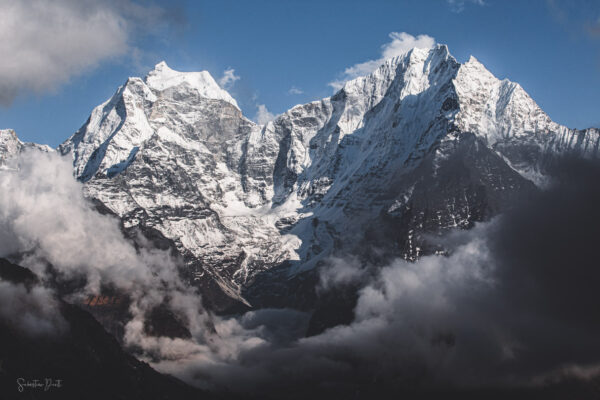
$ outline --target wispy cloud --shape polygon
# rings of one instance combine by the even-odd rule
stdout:
[[[288,90],[288,94],[293,95],[299,95],[304,93],[305,92],[301,89],[294,86],[293,86]]]
[[[162,304],[200,330],[207,316],[195,291],[181,280],[179,274],[179,261],[167,252],[154,248],[151,242],[142,236],[137,237],[135,245],[123,235],[117,219],[96,212],[93,206],[83,195],[83,185],[73,177],[71,163],[57,154],[27,151],[14,161],[17,169],[0,171],[0,257],[18,254],[28,254],[19,263],[34,272],[42,282],[50,282],[55,279],[60,283],[79,281],[86,286],[66,295],[69,301],[75,301],[93,293],[100,293],[102,288],[110,287],[128,295],[131,301],[129,308],[130,318],[124,325],[124,343],[140,345],[151,350],[151,340],[144,334],[144,321],[150,310]],[[33,334],[54,332],[60,327],[60,317],[54,312],[58,307],[52,297],[52,292],[41,287],[32,289],[7,284],[0,281],[0,319],[9,320],[13,325]],[[177,351],[176,346],[169,346],[167,337],[163,339],[163,354]]]
[[[416,37],[405,32],[393,32],[389,34],[391,41],[381,46],[381,55],[379,58],[359,63],[345,69],[340,78],[328,83],[328,85],[336,91],[342,88],[344,83],[357,77],[366,75],[372,72],[376,69],[387,59],[401,55],[413,48],[432,48],[435,44],[435,38],[423,34]]]
[[[555,0],[546,0],[546,4],[551,16],[571,35],[573,39],[579,39],[582,34],[592,39],[596,39],[600,38],[600,5],[596,2],[589,2],[575,5],[568,2],[559,2]]]
[[[600,38],[600,17],[595,20],[596,21],[591,21],[587,23],[586,22],[585,29],[589,36],[593,38]]]
[[[260,104],[256,106],[258,109],[254,119],[257,123],[262,125],[275,119],[275,114],[271,113],[264,104]]]
[[[467,3],[473,4],[477,5],[482,6],[486,4],[483,0],[446,0],[452,11],[456,13],[459,13],[463,11]]]
[[[219,79],[218,83],[222,88],[227,89],[231,88],[240,78],[238,75],[235,75],[235,69],[234,69],[230,67],[226,69],[225,69],[223,73],[223,76]]]
[[[96,67],[103,61],[130,53],[134,48],[131,43],[135,33],[148,32],[150,27],[162,26],[165,15],[164,9],[150,5],[140,5],[131,0],[98,2],[90,0],[75,1],[69,0],[60,0],[49,2],[41,0],[25,0],[17,2],[5,1],[0,2],[1,21],[0,26],[0,54],[6,55],[0,64],[0,105],[9,106],[18,95],[29,92],[40,93],[54,90],[71,78]]]

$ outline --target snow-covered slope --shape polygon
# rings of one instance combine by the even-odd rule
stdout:
[[[17,161],[16,156],[22,152],[28,150],[36,150],[46,152],[51,152],[55,150],[46,145],[40,145],[35,143],[23,142],[18,138],[13,129],[0,129],[0,169],[11,169],[17,167],[13,163]]]
[[[243,303],[262,304],[289,279],[315,267],[323,259],[337,250],[361,252],[366,245],[384,247],[388,253],[411,259],[436,249],[428,248],[422,235],[457,227],[466,228],[501,211],[511,201],[544,182],[546,160],[559,153],[572,152],[591,157],[597,156],[600,130],[577,131],[553,123],[518,84],[496,78],[474,58],[460,65],[442,44],[430,49],[416,49],[387,61],[370,75],[347,82],[334,96],[294,107],[266,125],[257,125],[243,116],[234,99],[206,72],[179,73],[161,62],[145,79],[131,78],[107,101],[94,109],[84,126],[59,147],[60,153],[73,159],[74,174],[85,183],[87,193],[122,218],[125,228],[153,229],[172,241],[184,256],[193,280],[211,296],[218,292]]]
[[[593,128],[586,130],[569,129],[554,122],[547,115],[523,89],[520,85],[506,79],[498,81],[476,58],[472,57],[462,66],[453,82],[460,102],[460,111],[456,118],[456,125],[462,131],[474,132],[485,139],[487,144],[503,155],[510,164],[524,176],[538,184],[544,184],[544,160],[548,155],[571,151],[584,156],[598,157],[599,130]]]
[[[163,91],[170,88],[186,85],[191,90],[197,91],[200,96],[206,98],[219,100],[223,100],[230,103],[239,108],[236,102],[227,91],[221,89],[212,77],[207,71],[193,72],[181,72],[172,70],[163,60],[149,73],[145,80],[148,87],[157,91]]]

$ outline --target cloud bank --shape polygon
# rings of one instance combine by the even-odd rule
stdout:
[[[42,276],[47,272],[44,263],[35,263],[36,258],[44,260],[55,266],[65,279],[75,278],[82,273],[86,278],[89,292],[98,292],[102,282],[111,282],[126,290],[136,283],[147,284],[152,278],[151,273],[146,266],[147,262],[162,255],[142,252],[138,254],[133,246],[125,240],[116,219],[97,213],[83,196],[82,185],[73,178],[70,162],[53,153],[45,153],[33,150],[25,153],[16,172],[8,171],[1,174],[0,179],[0,255],[8,255],[19,252],[26,252],[31,254],[28,264],[36,274]],[[166,258],[159,261],[168,266],[172,261]]]
[[[341,289],[354,291],[357,299],[350,324],[335,326],[318,335],[305,337],[311,313],[284,309],[263,309],[227,317],[214,316],[202,308],[200,296],[178,277],[177,261],[147,245],[136,249],[122,234],[115,219],[96,213],[83,197],[81,184],[72,179],[70,164],[54,154],[26,153],[18,171],[0,171],[0,257],[15,252],[28,252],[24,264],[45,278],[49,260],[64,280],[84,275],[87,291],[108,284],[127,290],[133,296],[124,335],[125,345],[160,371],[174,374],[192,384],[223,393],[234,393],[262,398],[396,398],[400,394],[439,397],[440,393],[515,396],[528,399],[533,391],[565,387],[578,398],[582,386],[600,380],[600,324],[596,313],[600,275],[595,256],[600,224],[597,206],[600,202],[600,165],[591,162],[567,160],[553,170],[554,184],[506,214],[467,231],[457,231],[437,240],[450,251],[447,256],[428,255],[413,263],[398,259],[386,265],[374,265],[349,255],[338,255],[320,269],[319,291],[326,294]],[[187,339],[148,334],[144,327],[150,309],[163,303],[184,322],[192,335]],[[0,315],[32,331],[43,332],[56,322],[34,295],[16,308],[33,316],[21,320],[6,307],[0,305]],[[0,299],[14,298],[25,289],[0,284]],[[44,288],[38,298],[45,299]]]
[[[83,185],[74,179],[70,162],[56,154],[31,150],[22,154],[17,169],[6,169],[0,172],[0,258],[22,254],[20,264],[30,269],[40,278],[43,289],[57,285],[64,288],[73,287],[72,291],[63,294],[70,300],[79,303],[89,295],[97,295],[108,289],[127,295],[130,302],[129,311],[131,318],[125,322],[125,342],[133,344],[144,334],[144,323],[150,311],[159,306],[164,306],[183,319],[199,326],[205,322],[207,317],[202,308],[200,296],[180,278],[179,271],[180,262],[165,251],[156,249],[140,235],[135,245],[123,235],[116,218],[98,213],[93,206],[83,195]],[[0,287],[4,296],[10,288]],[[13,316],[17,324],[20,318],[18,313]],[[33,311],[37,305],[28,303]]]
[[[492,395],[519,398],[546,393],[547,398],[569,392],[579,398],[594,398],[594,387],[600,379],[600,345],[597,341],[600,329],[595,309],[599,301],[600,274],[595,257],[596,240],[600,235],[600,218],[595,210],[600,199],[600,191],[595,183],[600,179],[600,165],[581,161],[565,161],[554,171],[555,183],[525,204],[492,221],[478,225],[470,231],[457,231],[439,240],[451,253],[447,256],[424,256],[416,264],[399,259],[385,266],[368,266],[354,258],[337,257],[321,270],[321,290],[347,285],[358,287],[354,319],[350,324],[337,326],[311,338],[292,333],[283,327],[276,331],[277,321],[286,321],[282,326],[305,326],[304,314],[287,310],[259,310],[240,317],[221,320],[216,324],[221,346],[230,349],[226,357],[191,357],[182,362],[171,360],[155,363],[156,368],[174,373],[193,384],[278,398],[347,398],[353,395],[363,398],[395,398],[402,393],[435,398],[441,395],[478,396]],[[247,320],[260,320],[263,326],[249,325]]]
[[[20,1],[0,0],[0,54],[4,54],[0,69],[0,105],[8,106],[18,96],[24,93],[42,93],[56,89],[71,78],[96,67],[102,62],[124,54],[132,49],[132,38],[138,32],[160,24],[165,12],[156,6],[139,4],[128,0],[121,1],[65,0],[48,1],[38,0],[24,0]]]

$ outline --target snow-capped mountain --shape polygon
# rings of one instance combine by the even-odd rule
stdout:
[[[258,125],[244,117],[235,100],[215,82],[208,72],[176,72],[161,61],[144,79],[130,78],[109,100],[95,108],[85,125],[59,147],[60,154],[73,159],[74,173],[85,185],[87,196],[100,202],[123,220],[124,227],[151,230],[172,242],[185,259],[193,280],[225,307],[224,297],[250,305],[266,304],[288,295],[288,283],[338,250],[364,254],[372,244],[387,254],[412,260],[437,250],[422,236],[427,233],[438,234],[455,227],[469,228],[474,222],[486,220],[545,182],[545,170],[554,155],[569,152],[596,158],[600,141],[600,129],[574,130],[554,123],[518,84],[496,78],[473,57],[463,65],[455,60],[443,44],[430,49],[414,49],[399,57],[388,60],[373,73],[347,82],[342,89],[331,97],[294,107],[265,125]],[[2,130],[0,145],[12,149],[8,135]]]
[[[13,168],[17,167],[11,163],[16,160],[16,156],[27,149],[34,149],[45,152],[51,152],[55,150],[46,145],[40,145],[35,143],[23,142],[18,138],[13,129],[6,129],[4,130],[0,129],[0,170]]]

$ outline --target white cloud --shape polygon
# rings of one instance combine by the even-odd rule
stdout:
[[[403,54],[413,48],[432,48],[435,44],[435,40],[433,37],[426,35],[413,36],[405,32],[390,32],[389,37],[393,40],[381,46],[381,54],[380,58],[359,63],[345,69],[340,78],[327,84],[336,91],[342,88],[345,82],[370,73],[376,69],[386,60]]]
[[[97,293],[102,282],[110,282],[125,290],[129,290],[136,284],[147,285],[154,279],[148,265],[160,264],[164,272],[175,269],[173,262],[164,254],[138,251],[122,236],[117,219],[97,213],[83,195],[83,185],[73,178],[71,163],[55,154],[33,151],[24,153],[17,172],[2,172],[0,176],[0,257],[20,252],[27,252],[32,255],[23,264],[42,276],[46,271],[45,264],[35,263],[39,259],[46,260],[56,267],[65,278],[76,277],[81,274],[86,276],[89,290]]]
[[[266,123],[275,119],[275,115],[272,113],[268,111],[267,107],[263,104],[259,104],[257,112],[254,118],[255,121],[259,124],[266,124]]]
[[[0,257],[18,254],[27,254],[18,263],[30,269],[44,282],[48,282],[50,274],[60,281],[83,278],[87,284],[81,291],[65,294],[68,301],[79,301],[87,295],[100,293],[103,286],[108,285],[128,295],[131,301],[129,308],[131,318],[124,325],[124,343],[143,347],[149,352],[158,351],[152,347],[155,342],[162,346],[160,355],[167,358],[179,353],[177,348],[188,348],[191,344],[180,339],[158,338],[147,338],[143,328],[147,312],[159,304],[165,304],[177,315],[182,315],[193,333],[200,332],[197,340],[203,341],[207,315],[195,290],[180,279],[178,268],[179,260],[173,258],[167,252],[156,249],[142,236],[137,238],[137,248],[122,234],[118,219],[97,212],[83,194],[83,184],[73,178],[71,162],[55,153],[27,151],[14,162],[19,168],[0,170]],[[42,287],[29,290],[21,286],[5,283],[0,280],[0,317],[31,333],[48,333],[60,328],[60,316],[51,312],[57,308],[50,291]],[[56,275],[48,273],[48,263],[52,265]]]
[[[47,1],[39,0],[24,0],[20,1],[0,0],[0,52],[3,56],[0,65],[0,104],[9,105],[20,94],[29,92],[40,93],[54,90],[71,78],[96,67],[103,61],[126,54],[133,49],[130,43],[133,34],[138,30],[160,25],[163,14],[162,9],[152,6],[141,6],[129,0],[118,1],[66,0]]]
[[[241,78],[237,75],[235,75],[235,69],[234,69],[230,67],[225,70],[224,69],[223,75],[219,80],[218,82],[222,89],[228,89],[232,87],[235,82]]]
[[[459,13],[463,11],[466,3],[470,3],[482,6],[486,4],[483,0],[446,0],[448,4],[453,12]]]
[[[356,257],[348,257],[344,258],[336,257],[330,257],[326,265],[320,269],[318,290],[328,290],[338,286],[342,286],[364,281],[367,271]]]
[[[305,93],[303,91],[303,90],[294,86],[293,86],[288,90],[288,94],[293,95],[297,95]]]

